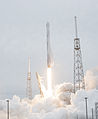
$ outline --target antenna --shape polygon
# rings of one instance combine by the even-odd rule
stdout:
[[[28,62],[28,72],[32,72],[30,70],[30,57],[29,55]]]
[[[77,26],[77,17],[75,15],[74,19],[75,17],[75,31],[76,39],[78,37]]]

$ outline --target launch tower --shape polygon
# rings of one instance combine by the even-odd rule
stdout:
[[[74,39],[74,93],[78,90],[82,89],[80,88],[85,89],[84,73],[83,70],[82,57],[80,43],[80,39],[78,38],[77,27],[77,19],[75,15],[75,31],[76,35]]]
[[[26,95],[28,99],[32,99],[32,84],[31,77],[30,64],[30,58],[29,56],[28,63],[28,70],[27,83]]]

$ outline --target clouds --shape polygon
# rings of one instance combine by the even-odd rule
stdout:
[[[95,68],[87,71],[85,76],[86,88],[87,90],[97,88],[98,86],[98,67]]]
[[[95,112],[95,102],[97,102],[98,98],[98,90],[94,89],[92,90],[87,90],[89,91],[81,90],[76,92],[78,93],[74,94],[71,94],[69,99],[69,95],[68,94],[68,98],[70,101],[70,105],[64,104],[63,106],[62,99],[58,98],[58,95],[57,95],[53,97],[47,98],[48,97],[43,98],[39,95],[36,95],[32,100],[24,99],[19,99],[21,98],[17,96],[13,96],[12,100],[11,98],[10,101],[10,118],[13,119],[46,119],[68,119],[66,118],[74,119],[78,116],[80,118],[84,118],[85,116],[85,97],[88,97],[88,114],[90,119],[91,117],[91,109],[93,108]],[[6,100],[1,100],[0,103],[0,118],[5,119],[6,115]],[[61,91],[62,94],[66,94],[65,93]],[[68,100],[64,100],[65,102]]]

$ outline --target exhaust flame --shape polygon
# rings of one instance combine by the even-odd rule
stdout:
[[[52,79],[51,75],[52,71],[51,72],[51,67],[48,67],[47,70],[47,93],[49,94],[47,94],[50,98],[52,95]]]

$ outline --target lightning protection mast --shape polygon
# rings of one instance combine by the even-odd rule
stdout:
[[[31,100],[32,98],[32,84],[31,77],[30,64],[30,58],[29,56],[28,63],[28,72],[27,81],[27,85],[26,94],[27,98]]]

